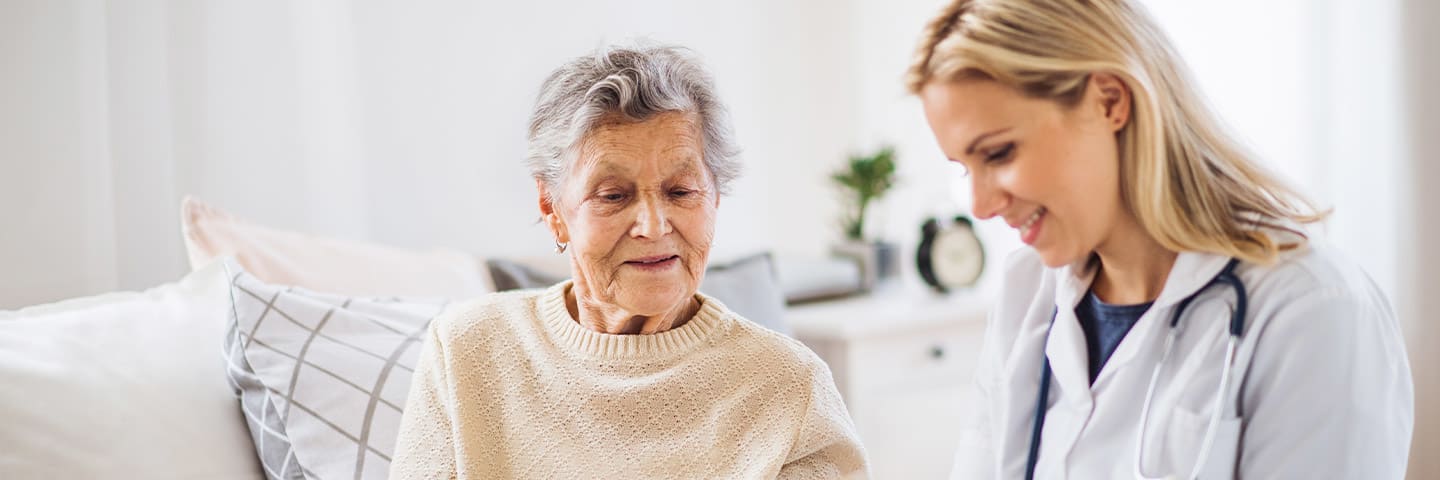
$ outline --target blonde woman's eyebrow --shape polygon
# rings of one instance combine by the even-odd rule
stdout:
[[[970,143],[965,152],[966,156],[973,154],[979,143],[980,143],[987,138],[1010,131],[1013,127],[1004,128],[985,133],[978,136]]]

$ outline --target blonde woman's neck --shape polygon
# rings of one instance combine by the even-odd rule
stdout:
[[[1099,258],[1099,265],[1091,290],[1102,302],[1119,305],[1130,305],[1152,302],[1159,296],[1179,253],[1165,248],[1138,225],[1131,216],[1125,221],[1094,251]]]

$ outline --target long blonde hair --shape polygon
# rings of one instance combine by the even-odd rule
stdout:
[[[1031,97],[1051,99],[1069,108],[1080,100],[1092,73],[1104,72],[1117,76],[1131,92],[1133,109],[1130,121],[1118,134],[1122,199],[1148,234],[1169,250],[1212,252],[1264,264],[1274,263],[1281,251],[1301,246],[1306,238],[1297,225],[1322,221],[1330,212],[1318,210],[1300,194],[1257,165],[1251,154],[1229,135],[1198,94],[1187,68],[1154,20],[1141,6],[1130,0],[956,0],[928,24],[906,77],[907,89],[916,94],[929,82],[983,77],[1008,85]],[[1297,233],[1300,239],[1283,244],[1264,230],[1275,229]]]

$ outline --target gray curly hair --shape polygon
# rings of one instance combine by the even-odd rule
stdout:
[[[544,184],[550,192],[558,191],[578,144],[606,118],[618,115],[626,121],[641,122],[665,112],[692,113],[698,120],[703,139],[703,161],[713,178],[718,192],[726,194],[728,185],[739,174],[738,149],[735,145],[727,111],[718,99],[711,77],[685,48],[669,46],[611,46],[572,60],[555,70],[542,84],[529,126],[527,160],[533,177]]]

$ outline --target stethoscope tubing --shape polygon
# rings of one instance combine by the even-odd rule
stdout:
[[[1204,286],[1181,301],[1178,305],[1171,319],[1161,358],[1154,367],[1147,390],[1141,416],[1141,429],[1137,437],[1136,456],[1134,467],[1135,476],[1142,479],[1151,478],[1144,474],[1142,464],[1145,434],[1148,426],[1149,412],[1161,368],[1168,360],[1178,336],[1178,324],[1184,312],[1197,297],[1214,285],[1221,284],[1230,285],[1236,294],[1236,301],[1228,327],[1229,334],[1223,368],[1215,403],[1197,461],[1188,478],[1197,478],[1212,445],[1223,413],[1223,403],[1228,394],[1231,374],[1238,343],[1244,328],[1244,319],[1248,306],[1248,295],[1243,283],[1234,272],[1240,260],[1232,258],[1223,269]],[[1026,466],[1025,479],[1032,480],[1038,459],[1040,441],[1047,412],[1050,385],[1053,375],[1049,360],[1042,347],[1043,364]],[[1052,313],[1051,326],[1058,315],[1058,306]]]

